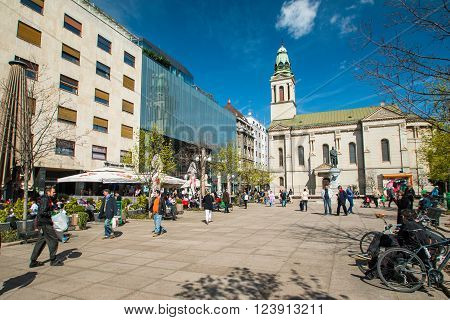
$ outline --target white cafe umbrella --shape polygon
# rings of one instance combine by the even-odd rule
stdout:
[[[97,169],[83,173],[62,178],[58,179],[57,183],[74,182],[94,182],[106,184],[131,184],[142,183],[139,179],[132,171],[128,170],[121,169],[108,167]]]
[[[184,180],[184,183],[181,188],[190,188],[191,186],[191,181],[189,180]],[[196,188],[199,188],[200,186],[200,180],[197,179],[196,182]],[[205,185],[205,187],[211,187],[211,185],[210,184],[206,182]]]

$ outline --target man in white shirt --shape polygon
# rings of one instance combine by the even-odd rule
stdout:
[[[307,206],[309,197],[309,193],[307,189],[305,188],[303,192],[302,193],[301,203],[303,203],[301,210],[301,211],[305,211],[306,213],[307,209]]]

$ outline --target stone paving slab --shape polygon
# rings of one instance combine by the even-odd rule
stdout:
[[[153,225],[151,221],[132,221],[118,229],[118,238],[102,240],[103,225],[93,223],[88,230],[75,232],[69,242],[59,246],[59,256],[66,264],[61,267],[50,267],[47,261],[45,266],[33,269],[28,268],[29,259],[34,243],[2,248],[0,259],[0,299],[447,299],[443,292],[430,288],[411,294],[404,294],[390,291],[377,279],[365,281],[350,254],[359,253],[359,239],[366,231],[383,230],[383,222],[373,215],[383,209],[370,209],[355,207],[355,214],[348,216],[322,216],[322,203],[310,202],[307,213],[298,211],[298,201],[283,208],[278,205],[270,209],[259,204],[250,204],[248,210],[237,208],[230,214],[214,213],[214,222],[208,225],[202,224],[203,212],[186,212],[176,221],[163,221],[168,233],[156,238],[151,235]],[[390,223],[396,220],[396,209],[384,210]],[[43,262],[49,258],[46,248],[40,258]]]

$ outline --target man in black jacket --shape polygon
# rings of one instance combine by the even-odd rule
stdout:
[[[212,222],[212,215],[214,199],[210,193],[211,192],[207,191],[205,197],[203,198],[203,202],[205,213],[205,223],[208,224],[210,223],[208,222]]]
[[[115,215],[117,211],[117,207],[116,200],[112,194],[111,195],[108,189],[104,189],[103,192],[104,197],[102,201],[102,204],[100,210],[100,217],[105,218],[105,221],[104,226],[105,230],[104,239],[110,238],[114,238],[114,234],[112,232],[112,220]]]
[[[222,199],[224,203],[225,207],[225,213],[230,213],[229,209],[230,201],[230,196],[227,190],[225,190],[223,194]]]
[[[62,266],[63,262],[56,259],[56,254],[58,246],[58,238],[53,227],[52,214],[54,207],[52,200],[55,194],[55,190],[54,187],[46,187],[46,194],[42,197],[37,216],[37,223],[40,230],[40,235],[35,245],[30,259],[31,261],[29,266],[32,268],[44,265],[44,263],[36,260],[42,252],[46,244],[48,246],[50,254],[50,266]]]

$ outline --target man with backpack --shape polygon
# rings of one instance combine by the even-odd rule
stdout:
[[[52,199],[55,195],[55,191],[54,187],[46,187],[46,191],[44,196],[42,196],[41,201],[36,219],[37,219],[37,224],[40,230],[39,237],[34,247],[30,260],[30,268],[38,267],[44,265],[44,263],[36,260],[42,252],[46,244],[48,245],[50,256],[50,266],[62,266],[64,263],[56,258],[56,254],[58,246],[58,237],[53,227],[52,214],[54,207]]]

